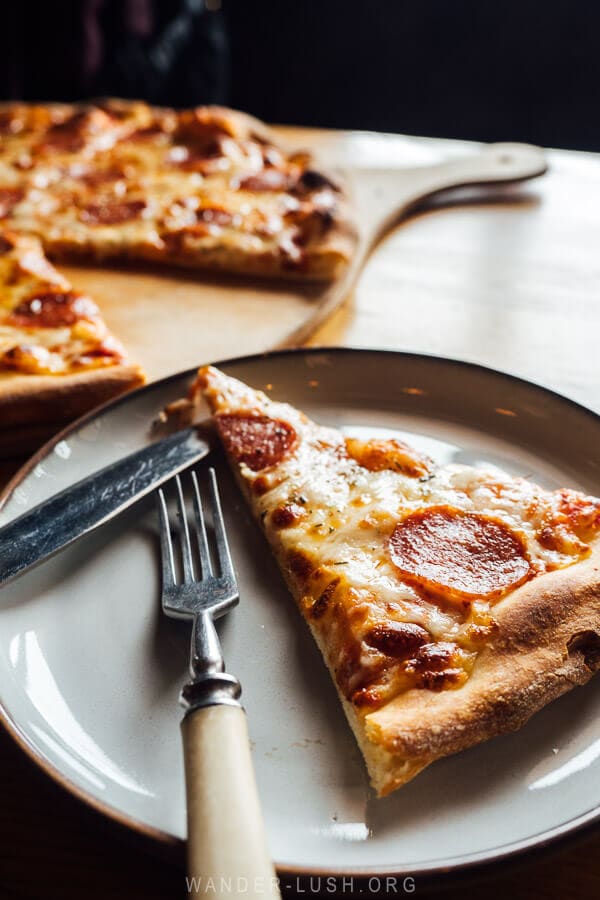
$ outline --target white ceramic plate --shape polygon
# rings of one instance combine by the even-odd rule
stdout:
[[[512,855],[589,823],[600,813],[593,785],[600,781],[600,698],[596,681],[574,691],[542,711],[522,730],[434,764],[409,785],[385,800],[376,800],[368,786],[363,764],[319,655],[222,461],[217,460],[234,558],[242,594],[240,606],[219,624],[228,668],[240,678],[249,719],[257,776],[274,858],[283,871],[358,874],[410,873],[416,877]],[[177,696],[187,669],[188,627],[160,616],[156,522],[152,502],[145,502],[117,521],[5,588],[0,596],[0,698],[4,722],[26,750],[56,779],[91,804],[138,831],[174,846],[185,837],[184,797]],[[531,384],[475,366],[408,354],[347,350],[305,350],[226,362],[225,370],[305,409],[309,415],[354,434],[396,433],[443,462],[494,463],[550,486],[568,485],[600,494],[600,419],[577,405]],[[164,404],[184,394],[192,374],[187,373],[153,385],[107,407],[72,428],[21,472],[1,516],[6,522],[63,487],[148,442],[150,423]]]

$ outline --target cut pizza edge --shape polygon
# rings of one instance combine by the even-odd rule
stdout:
[[[319,245],[308,250],[306,264],[301,273],[286,266],[285,261],[275,257],[248,253],[236,248],[220,246],[205,248],[194,244],[190,241],[188,245],[165,254],[160,248],[145,244],[122,246],[112,240],[69,241],[64,239],[45,239],[44,244],[51,258],[60,263],[99,264],[109,262],[126,265],[140,263],[164,268],[224,276],[265,279],[270,286],[279,280],[287,285],[328,285],[344,275],[356,249],[357,238],[344,222],[336,222],[331,228],[325,240]]]
[[[361,713],[340,689],[326,638],[303,608],[301,588],[257,511],[256,501],[236,459],[226,451],[234,476],[271,545],[285,580],[305,620],[329,670],[340,701],[364,757],[372,785],[381,798],[409,781],[432,762],[523,726],[532,715],[576,685],[584,685],[600,666],[600,535],[592,541],[590,555],[566,568],[548,571],[514,589],[492,607],[497,630],[479,653],[469,678],[458,688],[437,691],[412,687],[371,712]],[[269,413],[270,399],[211,367],[202,368],[191,391],[192,408],[199,411],[207,404],[212,414],[252,410]]]
[[[58,375],[34,375],[0,372],[0,417],[4,427],[16,429],[23,426],[67,423],[95,407],[126,392],[144,385],[146,379],[143,370],[135,364],[116,364],[105,368]]]
[[[19,446],[20,431],[26,447],[31,427],[66,424],[98,405],[145,383],[145,375],[141,367],[129,361],[124,349],[108,328],[97,305],[87,294],[76,291],[71,284],[48,260],[38,238],[3,229],[0,233],[0,418],[3,427],[0,448],[5,436],[11,447]],[[70,352],[80,355],[70,360]]]

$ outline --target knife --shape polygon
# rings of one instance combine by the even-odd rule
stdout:
[[[140,450],[135,452],[83,479],[38,505],[0,529],[0,587],[22,573],[45,560],[73,542],[109,521],[176,474],[207,456],[211,447],[194,426],[179,431]]]

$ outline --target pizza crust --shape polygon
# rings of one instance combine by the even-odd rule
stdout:
[[[499,626],[498,632],[481,652],[469,679],[460,689],[436,692],[412,689],[364,718],[365,740],[360,741],[374,786],[381,796],[395,789],[436,759],[462,750],[498,735],[519,729],[534,713],[575,686],[585,684],[600,667],[600,539],[595,539],[590,557],[567,568],[545,574],[519,588],[492,609]],[[418,767],[406,777],[406,763]]]
[[[196,246],[187,250],[166,252],[150,245],[130,247],[110,241],[102,245],[99,239],[90,244],[83,241],[68,241],[64,238],[54,240],[44,239],[44,244],[52,260],[67,263],[75,261],[86,263],[100,263],[110,260],[121,262],[147,262],[193,270],[247,276],[278,278],[288,281],[329,281],[338,277],[346,268],[356,249],[358,236],[349,216],[337,219],[319,245],[307,249],[306,262],[301,272],[286,265],[284,259],[273,253],[257,253],[253,255],[240,250],[233,245],[208,247]]]
[[[44,425],[59,425],[70,421],[103,402],[144,383],[144,375],[140,367],[133,365],[115,365],[64,375],[33,375],[13,373],[0,373],[0,414],[3,427],[14,431],[19,426]]]

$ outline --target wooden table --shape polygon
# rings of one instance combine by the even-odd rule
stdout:
[[[600,411],[600,158],[587,154],[549,151],[550,174],[519,188],[500,188],[484,196],[476,192],[438,198],[389,235],[369,261],[354,295],[312,339],[311,343],[403,349],[466,359],[509,371],[551,387]],[[0,732],[0,899],[14,897],[148,900],[186,896],[183,870],[151,853],[65,793],[38,770],[4,734]],[[438,898],[510,897],[514,900],[574,897],[587,900],[600,896],[600,833],[567,848],[560,848],[515,870],[497,872],[480,882],[435,891]],[[457,143],[358,133],[281,129],[296,142],[315,145],[323,155],[339,163],[386,165],[400,155],[409,165],[461,151]],[[0,466],[0,482],[5,482],[21,461],[11,459]]]

